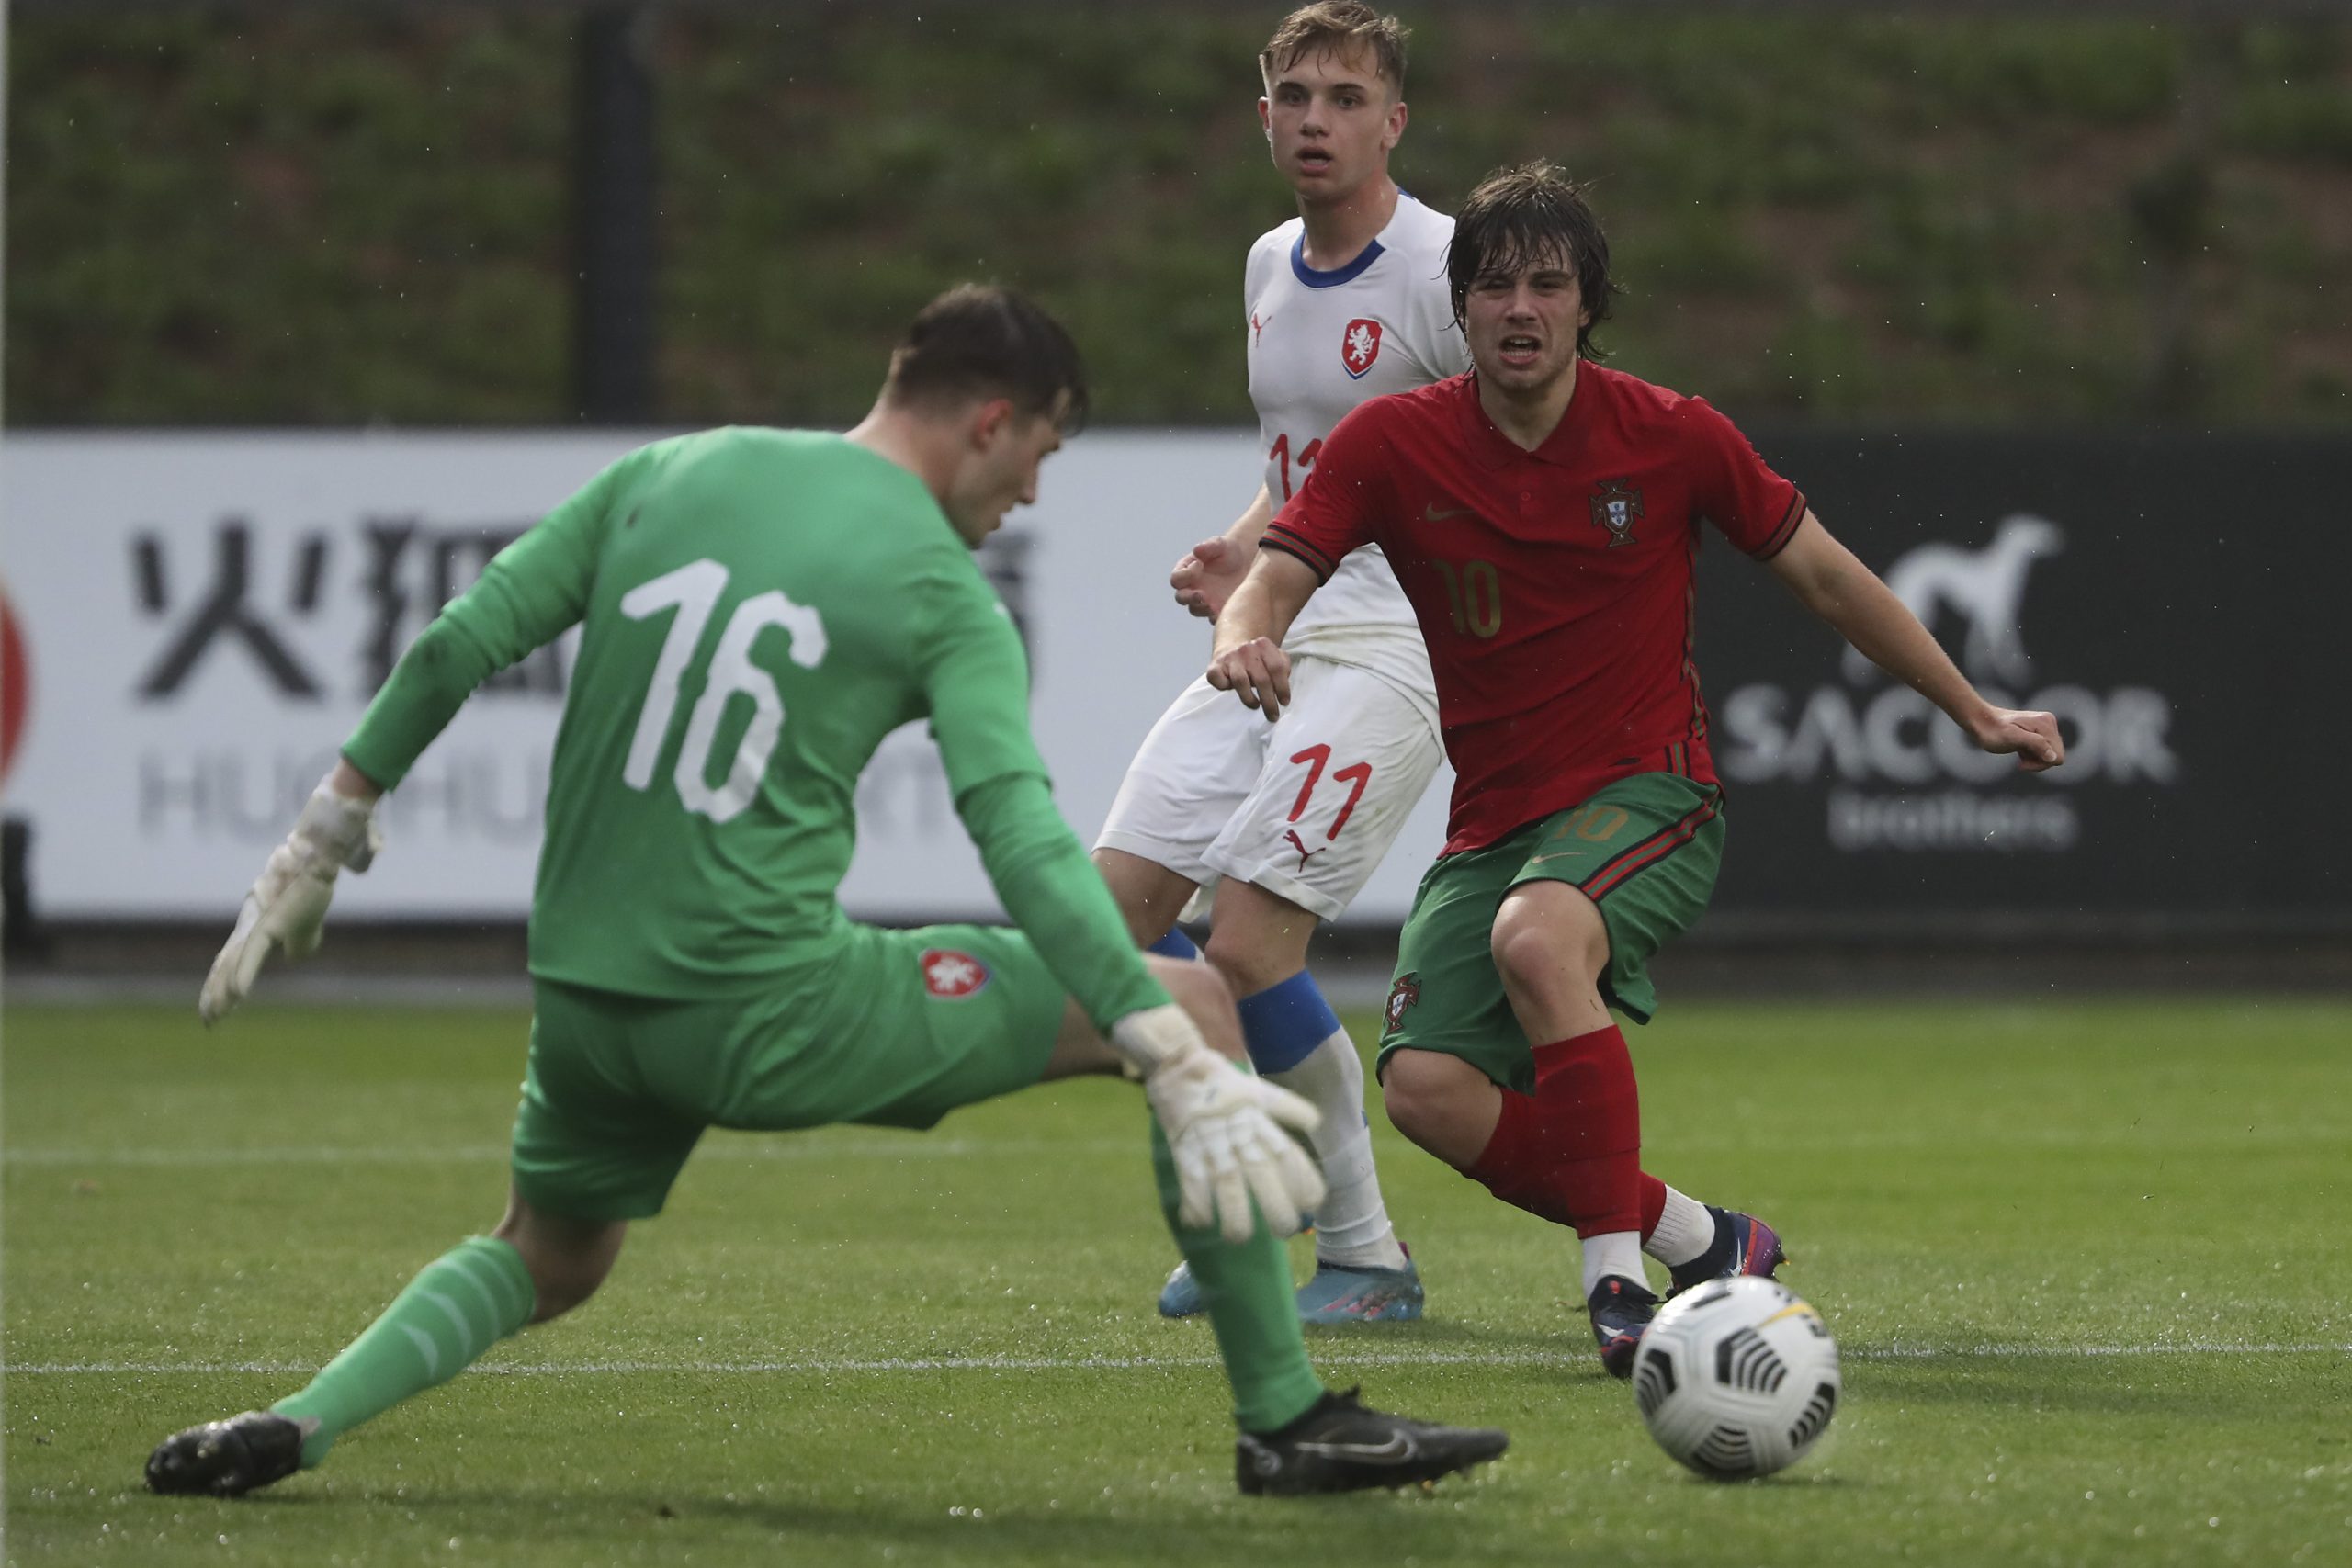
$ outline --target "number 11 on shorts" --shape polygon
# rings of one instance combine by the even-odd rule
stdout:
[[[1326,833],[1327,841],[1335,840],[1364,792],[1373,772],[1370,762],[1360,761],[1338,769],[1330,774],[1334,782],[1350,784],[1349,793]],[[1296,823],[1304,813],[1329,760],[1332,748],[1319,742],[1291,756],[1291,763],[1306,765],[1309,770],[1287,820]]]

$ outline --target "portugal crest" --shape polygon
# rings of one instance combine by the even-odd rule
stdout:
[[[1343,334],[1342,352],[1343,366],[1351,378],[1361,378],[1372,367],[1379,355],[1383,334],[1382,323],[1370,318],[1356,318],[1348,322]]]
[[[1394,1034],[1400,1027],[1405,1014],[1419,999],[1420,988],[1417,973],[1408,973],[1396,977],[1385,1008],[1385,1032]]]
[[[1645,515],[1641,491],[1618,479],[1608,481],[1589,497],[1592,521],[1610,534],[1609,548],[1635,543],[1632,531],[1635,521]]]
[[[919,959],[927,992],[933,998],[950,1000],[966,998],[982,990],[992,977],[989,966],[972,955],[955,950],[932,949],[923,951]]]

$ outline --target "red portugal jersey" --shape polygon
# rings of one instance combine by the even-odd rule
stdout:
[[[1263,543],[1295,556],[1326,580],[1358,546],[1380,545],[1413,605],[1432,658],[1446,751],[1457,773],[1445,853],[1483,846],[1630,774],[1667,770],[1713,784],[1707,716],[1693,661],[1695,561],[1702,522],[1760,560],[1782,549],[1806,513],[1803,495],[1767,467],[1730,422],[1708,404],[1589,363],[1579,364],[1569,409],[1540,448],[1525,452],[1502,434],[1480,408],[1473,374],[1366,401],[1334,428],[1307,479],[1270,527]]]

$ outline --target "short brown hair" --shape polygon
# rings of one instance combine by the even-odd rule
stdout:
[[[1542,159],[1496,171],[1480,183],[1459,209],[1447,255],[1447,269],[1455,321],[1461,323],[1469,288],[1479,277],[1495,274],[1513,276],[1557,253],[1577,274],[1582,305],[1592,320],[1579,328],[1577,349],[1580,356],[1596,362],[1608,356],[1590,342],[1590,331],[1610,314],[1613,296],[1607,239],[1582,187],[1553,164]]]
[[[1000,286],[966,283],[952,288],[922,308],[894,352],[884,389],[884,398],[902,405],[934,409],[980,399],[1004,397],[1026,418],[1060,412],[1059,428],[1068,435],[1083,424],[1089,399],[1083,361],[1072,338],[1054,317],[1027,297]]]
[[[1282,21],[1259,57],[1261,75],[1270,78],[1279,70],[1288,70],[1310,53],[1370,51],[1376,73],[1401,96],[1407,67],[1406,42],[1409,32],[1395,16],[1383,16],[1369,6],[1351,0],[1319,0],[1294,11]]]

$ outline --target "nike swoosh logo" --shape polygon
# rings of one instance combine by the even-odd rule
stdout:
[[[1440,511],[1433,503],[1425,507],[1423,517],[1424,522],[1436,523],[1456,517],[1471,515],[1476,509],[1464,508]]]
[[[1418,1445],[1411,1438],[1399,1435],[1382,1445],[1340,1444],[1301,1442],[1295,1446],[1297,1451],[1327,1458],[1346,1459],[1373,1463],[1396,1464],[1408,1462],[1419,1456]]]

